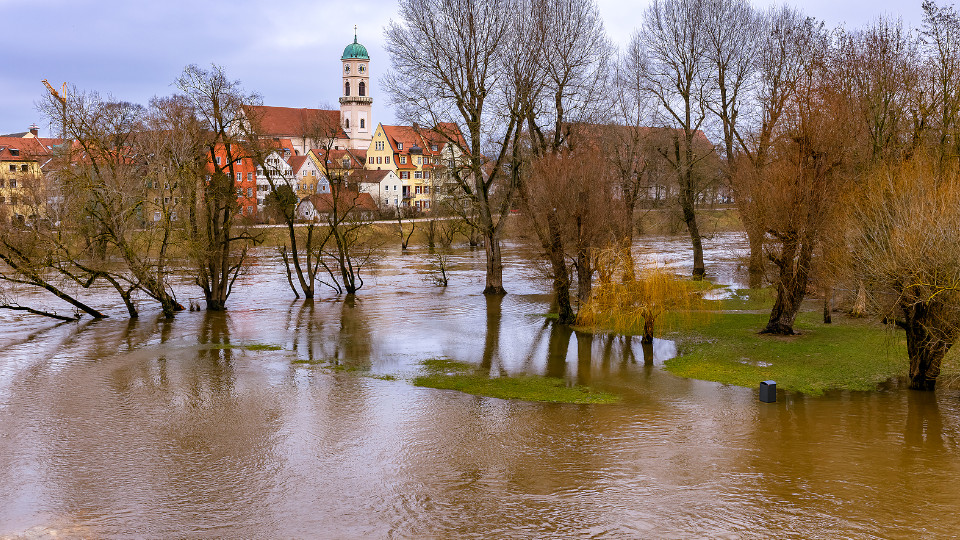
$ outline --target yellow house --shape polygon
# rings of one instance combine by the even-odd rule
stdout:
[[[436,203],[444,197],[441,189],[446,185],[445,176],[446,161],[456,154],[450,144],[441,136],[433,130],[423,130],[415,126],[390,126],[378,124],[367,151],[366,170],[393,170],[401,180],[403,192],[403,205],[427,212],[434,210]],[[443,124],[438,127],[459,135],[459,129],[453,124]]]
[[[0,137],[0,218],[6,222],[21,223],[44,215],[44,208],[46,201],[45,185],[43,181],[42,166],[51,156],[53,146],[60,141],[52,139],[40,139],[35,136],[21,137]]]

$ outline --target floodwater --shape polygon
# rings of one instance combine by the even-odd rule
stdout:
[[[458,251],[450,287],[442,291],[421,276],[428,265],[423,251],[391,255],[351,303],[326,293],[312,304],[294,301],[271,253],[265,252],[236,288],[227,314],[187,312],[168,322],[149,312],[131,323],[115,305],[110,320],[62,324],[4,314],[0,328],[0,537],[297,538],[585,538],[923,538],[952,537],[960,531],[960,400],[956,390],[925,394],[894,388],[868,393],[838,393],[819,398],[781,393],[778,404],[758,403],[756,390],[676,378],[658,366],[675,351],[671,342],[658,342],[650,352],[631,340],[583,334],[543,323],[550,295],[535,266],[518,260],[525,250],[508,244],[505,283],[511,293],[499,302],[477,294],[482,288],[482,252]],[[515,402],[414,387],[408,382],[421,360],[439,357],[474,363],[497,373],[545,373],[623,393],[623,403],[603,406]],[[729,235],[708,243],[708,274],[732,284],[743,279],[734,260],[743,243]],[[657,240],[652,246],[682,266],[686,243],[682,238]],[[242,349],[249,344],[280,345],[279,351]],[[343,370],[307,362],[338,362]]]

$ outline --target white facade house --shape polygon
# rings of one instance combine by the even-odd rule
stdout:
[[[409,193],[409,180],[406,185],[393,170],[357,170],[353,174],[361,193],[368,193],[381,208],[403,206],[403,193]]]
[[[271,180],[274,187],[278,187],[284,184],[290,186],[296,193],[296,178],[290,165],[283,157],[280,152],[274,151],[269,154],[265,161],[265,167],[257,166],[257,206],[258,212],[263,211],[266,196],[272,191],[271,186]]]

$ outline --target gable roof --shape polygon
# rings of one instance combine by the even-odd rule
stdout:
[[[428,156],[439,155],[449,143],[448,138],[452,139],[462,147],[466,147],[466,142],[458,126],[451,122],[439,123],[432,129],[426,129],[415,125],[411,126],[380,125],[394,153],[402,155],[409,155],[411,148],[415,145],[421,150],[423,155]],[[402,143],[403,147],[399,148],[398,143]],[[431,149],[436,146],[436,150]]]
[[[343,189],[338,191],[336,201],[339,209],[348,213],[355,208],[361,211],[376,211],[378,208],[371,195],[367,193],[359,193]],[[335,199],[332,193],[312,194],[304,199],[310,202],[318,213],[324,213],[332,211]]]
[[[303,155],[293,155],[288,159],[288,163],[292,170],[293,174],[297,174],[305,163],[307,162],[307,156]]]
[[[396,177],[392,170],[364,170],[355,171],[351,176],[351,180],[354,180],[359,183],[374,183],[379,184],[393,173]]]
[[[337,138],[345,139],[349,138],[340,125],[340,112],[336,110],[280,107],[255,105],[243,105],[244,112],[249,121],[265,136],[298,137],[316,135],[320,137],[328,137],[333,134]]]

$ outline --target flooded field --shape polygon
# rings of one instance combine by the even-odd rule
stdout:
[[[315,302],[294,301],[273,254],[265,251],[236,288],[228,313],[185,312],[168,322],[151,312],[132,322],[114,305],[112,319],[61,324],[0,313],[0,537],[299,538],[469,537],[726,538],[952,538],[960,529],[960,396],[956,390],[925,394],[898,389],[811,397],[787,394],[776,404],[758,403],[755,390],[677,378],[657,366],[676,349],[664,340],[645,353],[638,340],[581,333],[544,323],[550,300],[548,285],[521,246],[507,245],[505,283],[510,294],[500,300],[482,297],[482,251],[458,250],[449,288],[436,288],[422,275],[429,265],[422,250],[389,254],[355,299],[349,302],[325,292]],[[414,387],[409,381],[423,360],[442,357],[475,364],[500,374],[545,373],[625,395],[617,405],[561,405],[506,401]],[[744,281],[737,262],[742,240],[723,235],[707,243],[708,275],[724,284]],[[688,244],[679,238],[641,241],[666,262],[683,267]]]

